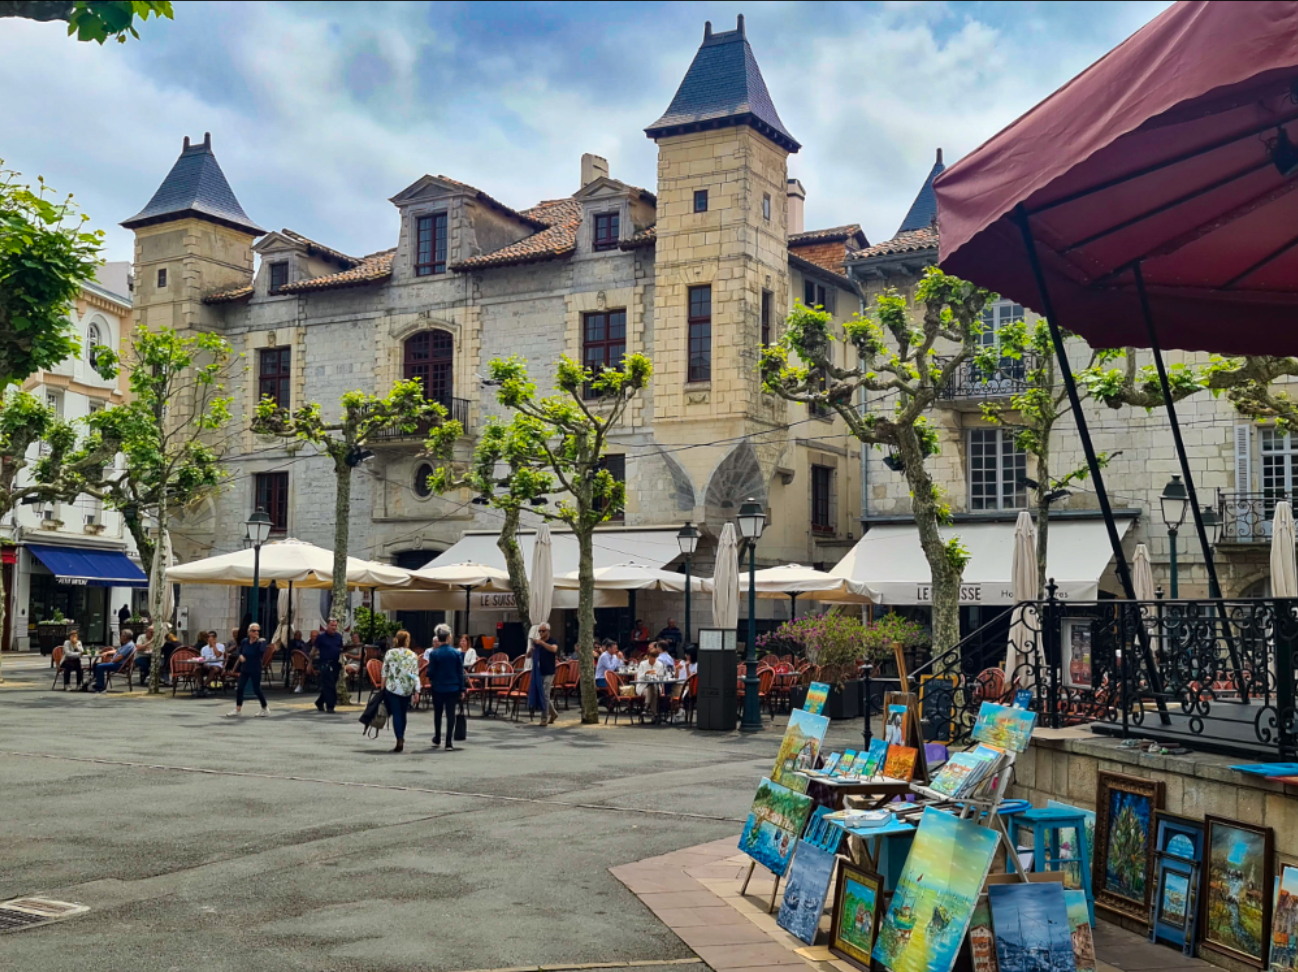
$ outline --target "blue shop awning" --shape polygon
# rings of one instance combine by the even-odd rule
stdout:
[[[148,580],[143,571],[122,552],[31,544],[27,544],[27,549],[33,554],[54,574],[58,584],[103,587],[148,587]]]

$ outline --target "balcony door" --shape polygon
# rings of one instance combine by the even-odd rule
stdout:
[[[417,333],[404,343],[403,374],[405,379],[417,379],[422,382],[427,400],[439,403],[450,411],[452,405],[453,389],[454,347],[451,333],[441,330],[430,330]]]
[[[1272,427],[1263,427],[1259,430],[1260,436],[1262,502],[1262,521],[1259,525],[1265,536],[1269,539],[1276,503],[1282,500],[1293,500],[1294,490],[1294,470],[1296,445],[1290,433],[1281,433]]]
[[[1008,301],[998,301],[985,308],[982,314],[983,329],[978,336],[978,351],[998,348],[1000,343],[999,331],[1003,326],[1024,320],[1024,306]],[[1026,363],[1021,359],[1002,357],[996,372],[985,377],[988,392],[1008,394],[1018,391],[1026,376]],[[978,368],[972,365],[970,371],[975,381],[984,380]]]

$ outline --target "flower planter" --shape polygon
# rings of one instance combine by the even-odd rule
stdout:
[[[860,698],[861,685],[859,680],[849,680],[842,689],[832,685],[822,714],[833,720],[857,719],[861,716]],[[792,708],[801,708],[805,701],[807,690],[806,686],[795,686],[790,693]]]
[[[74,624],[68,621],[42,621],[37,623],[37,639],[41,655],[50,655],[56,647],[62,646]]]

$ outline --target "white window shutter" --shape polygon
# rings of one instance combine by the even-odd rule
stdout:
[[[1240,424],[1235,426],[1234,446],[1235,466],[1235,492],[1240,493],[1247,493],[1252,492],[1252,451],[1251,447],[1252,437],[1252,427],[1247,424]]]

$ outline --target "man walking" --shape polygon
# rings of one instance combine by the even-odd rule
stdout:
[[[316,637],[317,660],[316,666],[320,683],[320,693],[314,704],[318,711],[334,713],[337,702],[337,685],[343,648],[343,640],[337,618],[331,618],[328,622],[327,629]]]
[[[550,641],[551,629],[546,622],[538,626],[537,637],[532,640],[532,680],[540,678],[544,697],[543,725],[553,724],[559,716],[551,697],[556,668],[558,645]]]
[[[234,710],[225,714],[228,718],[240,716],[245,696],[249,688],[261,704],[257,716],[265,717],[268,712],[268,705],[261,686],[261,680],[264,656],[268,646],[265,640],[260,637],[260,625],[254,622],[248,628],[248,632],[239,647],[241,661],[236,690],[236,706]]]
[[[440,623],[435,629],[436,645],[426,655],[428,662],[426,673],[431,687],[434,710],[434,727],[433,748],[439,747],[441,741],[443,714],[445,717],[445,750],[454,750],[453,737],[456,707],[464,697],[467,686],[461,653],[450,644],[452,634],[449,626]]]

